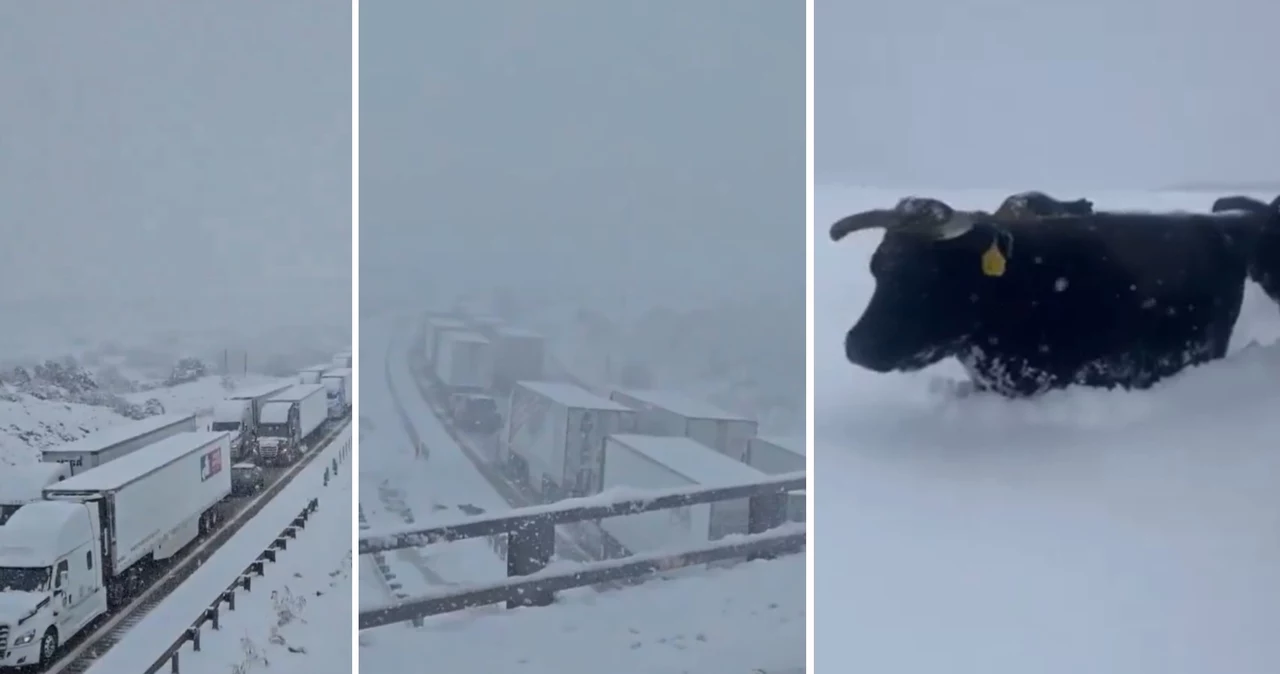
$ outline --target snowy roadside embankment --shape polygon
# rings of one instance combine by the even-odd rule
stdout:
[[[201,612],[274,541],[312,498],[319,498],[319,508],[304,530],[305,536],[337,546],[350,555],[352,460],[341,463],[335,477],[325,486],[324,475],[346,445],[349,451],[352,435],[349,427],[336,437],[320,454],[192,575],[136,625],[88,671],[92,674],[145,671]],[[300,559],[315,565],[339,561],[307,555],[305,546],[293,542],[274,565],[267,564],[264,578],[254,580],[251,592],[238,592],[236,612],[223,612],[222,631],[204,630],[201,653],[182,652],[182,672],[198,671],[187,667],[205,667],[199,671],[223,673],[247,660],[239,639],[227,635],[245,635],[234,626],[241,616],[260,616],[244,620],[260,620],[271,613],[261,602],[270,602],[271,588],[292,578]],[[340,622],[324,624],[314,637],[331,647],[346,647],[344,663],[350,662],[350,638],[336,639],[334,634],[351,635],[349,555],[346,562],[348,577],[338,590],[347,596],[343,610],[323,619]],[[331,652],[327,657],[309,658],[298,669],[273,671],[339,671],[320,668],[319,662],[334,661]],[[268,634],[250,636],[255,640],[267,639]]]
[[[400,624],[361,632],[360,664],[363,671],[395,672],[411,669],[411,663],[430,662],[433,670],[449,672],[518,672],[522,674],[598,674],[602,667],[613,674],[714,674],[803,670],[805,659],[805,556],[793,555],[778,560],[751,562],[687,577],[650,581],[640,586],[604,593],[586,589],[564,592],[553,606],[469,614],[449,614],[430,619],[427,628],[409,630]]]

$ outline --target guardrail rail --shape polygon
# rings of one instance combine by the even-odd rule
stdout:
[[[360,534],[359,555],[472,538],[505,536],[507,579],[410,599],[359,612],[359,630],[408,621],[418,624],[425,617],[504,602],[508,608],[553,604],[556,592],[577,587],[650,576],[658,572],[745,557],[749,560],[802,552],[806,544],[806,525],[786,521],[787,492],[805,489],[806,472],[800,471],[768,477],[754,482],[710,488],[699,486],[649,492],[641,496],[603,501],[601,496],[567,500],[556,504],[526,508],[507,513],[464,518],[455,523],[426,528],[404,527]],[[633,555],[623,558],[581,564],[565,571],[545,572],[555,548],[557,525],[743,498],[749,499],[748,535],[728,538],[683,551]]]

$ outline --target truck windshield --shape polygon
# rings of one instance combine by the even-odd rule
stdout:
[[[258,434],[263,437],[289,437],[289,424],[278,424],[264,423],[259,425],[258,430]]]
[[[7,591],[19,591],[34,592],[48,589],[48,585],[51,575],[51,567],[0,567],[0,592]]]
[[[236,421],[223,421],[219,422],[215,422],[211,424],[211,430],[216,432],[221,431],[237,431],[240,427],[240,422]]]

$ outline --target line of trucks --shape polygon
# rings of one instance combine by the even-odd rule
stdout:
[[[62,645],[151,584],[158,564],[175,557],[222,521],[224,500],[233,495],[237,437],[256,424],[258,445],[286,433],[304,443],[317,439],[318,424],[309,435],[303,431],[312,423],[303,411],[304,401],[325,398],[297,391],[305,386],[325,392],[324,384],[273,385],[275,392],[252,391],[234,394],[229,400],[244,401],[255,417],[237,416],[238,427],[200,429],[196,414],[158,415],[97,431],[81,439],[44,449],[38,463],[0,469],[0,670],[50,665]],[[272,423],[290,426],[286,432]],[[238,446],[245,451],[243,435]]]
[[[604,396],[578,385],[548,377],[546,340],[534,332],[505,325],[500,318],[456,309],[449,314],[428,316],[422,355],[431,385],[445,411],[445,421],[477,442],[497,445],[492,456],[505,475],[543,503],[596,494],[613,489],[664,489],[698,485],[709,487],[758,480],[767,475],[806,470],[805,439],[760,437],[758,423],[684,394],[670,391],[617,389]],[[601,557],[615,557],[718,539],[747,531],[748,506],[745,499],[604,519],[599,522],[600,540],[593,543]],[[804,492],[789,494],[786,518],[804,522]]]

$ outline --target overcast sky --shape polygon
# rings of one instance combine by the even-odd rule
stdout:
[[[1073,0],[815,0],[815,116],[816,168],[820,181],[841,178],[866,184],[950,184],[1030,188],[1061,184],[1133,186],[1162,185],[1190,180],[1280,180],[1280,85],[1277,28],[1280,24],[1280,4],[1248,0]]]
[[[348,0],[222,0],[202,3],[119,0],[108,2],[79,1],[0,3],[0,230],[0,302],[51,297],[204,301],[215,312],[231,301],[269,321],[283,307],[313,300],[307,293],[328,294],[314,299],[349,307],[351,236],[351,107],[350,8]]]
[[[361,304],[389,295],[422,296],[428,286],[477,279],[536,287],[585,288],[626,284],[636,297],[684,299],[700,294],[781,289],[801,304],[804,292],[805,118],[804,3],[799,0],[709,0],[682,3],[641,0],[591,0],[455,2],[380,0],[361,7]]]

